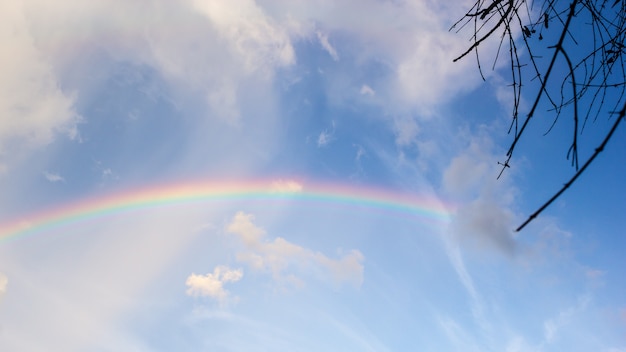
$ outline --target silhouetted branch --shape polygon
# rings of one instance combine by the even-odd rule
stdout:
[[[536,211],[532,214],[529,217],[525,222],[516,229],[517,233],[521,230],[534,219],[563,193],[567,189],[568,189],[587,168],[604,149],[610,139],[621,121],[624,120],[626,113],[626,103],[619,113],[618,117],[600,145],[597,147],[592,155],[585,163],[564,186]]]
[[[476,0],[471,9],[450,28],[460,31],[473,22],[472,44],[453,61],[458,61],[474,50],[480,75],[484,79],[478,48],[489,39],[499,40],[492,69],[496,69],[503,45],[509,44],[509,59],[513,97],[512,118],[508,133],[513,132],[513,139],[507,152],[505,162],[498,162],[502,167],[498,179],[509,166],[512,156],[527,128],[537,113],[542,100],[551,106],[547,111],[555,116],[546,134],[553,130],[562,114],[566,113],[573,119],[573,133],[566,157],[576,169],[575,176],[543,206],[531,216],[530,221],[554,200],[560,196],[604,147],[613,132],[579,170],[579,138],[585,128],[590,117],[595,121],[601,112],[618,110],[626,99],[626,65],[623,58],[626,53],[626,0],[494,0],[490,1]],[[519,121],[523,89],[528,77],[530,82],[538,80],[533,102],[523,121]],[[564,74],[557,70],[556,62],[560,56],[566,63]],[[541,48],[540,43],[547,38],[558,39],[554,45]],[[536,54],[541,49],[547,49],[552,51],[547,60]],[[555,82],[555,75],[561,82],[559,91]],[[561,99],[555,99],[559,93]],[[623,110],[619,121],[623,118]]]

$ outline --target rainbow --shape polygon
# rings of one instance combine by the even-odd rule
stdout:
[[[18,220],[0,225],[0,244],[22,237],[32,235],[81,221],[103,217],[109,215],[136,211],[142,209],[184,204],[235,201],[271,201],[290,200],[317,203],[327,203],[384,210],[402,214],[420,221],[440,223],[446,223],[449,219],[452,206],[443,204],[436,197],[417,196],[413,194],[394,192],[385,189],[370,187],[356,187],[348,185],[321,183],[305,184],[290,180],[273,181],[211,182],[204,181],[169,184],[137,189],[90,198],[25,216]]]

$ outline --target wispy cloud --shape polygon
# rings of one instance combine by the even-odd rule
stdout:
[[[367,154],[365,150],[361,145],[356,144],[352,145],[357,149],[355,157],[355,161],[358,162],[360,162],[363,157],[366,156],[367,156]]]
[[[271,183],[271,191],[279,193],[297,193],[303,191],[303,185],[297,181],[289,180],[278,180]]]
[[[277,237],[272,240],[267,239],[265,230],[253,224],[254,215],[238,212],[226,228],[227,232],[237,237],[242,244],[245,250],[237,253],[236,257],[238,261],[246,264],[255,271],[269,272],[276,281],[287,281],[297,286],[305,284],[300,276],[322,271],[321,279],[331,278],[331,282],[339,284],[344,283],[350,283],[358,287],[363,281],[363,254],[357,250],[352,250],[338,259],[332,259],[323,254],[292,243],[281,237]]]
[[[333,119],[331,128],[329,131],[328,129],[323,131],[318,135],[317,142],[317,146],[321,148],[326,146],[331,143],[334,139],[335,130],[336,128],[336,124],[334,120]]]
[[[338,61],[339,57],[337,52],[335,48],[331,45],[328,39],[328,34],[325,34],[320,31],[317,31],[316,33],[319,41],[322,46],[328,53],[333,59],[334,61]]]
[[[44,171],[43,176],[49,181],[54,183],[59,182],[64,182],[65,180],[64,178],[57,173],[47,172],[49,171]]]
[[[417,142],[417,137],[420,132],[420,128],[414,118],[408,117],[394,119],[394,130],[396,133],[396,144],[401,147],[405,147]]]
[[[544,329],[544,344],[551,344],[557,337],[559,330],[571,322],[575,315],[585,310],[592,298],[588,295],[580,296],[576,305],[568,308],[560,312],[556,317],[546,320],[543,325]]]
[[[485,316],[483,298],[479,293],[469,272],[466,267],[459,247],[457,243],[449,239],[445,239],[446,252],[455,271],[461,283],[465,289],[470,299],[471,309],[475,321],[481,328],[483,333],[488,337],[492,331],[491,325]]]
[[[322,147],[327,145],[331,142],[332,138],[332,134],[330,132],[326,131],[322,131],[319,135],[317,139],[317,145],[318,147]]]

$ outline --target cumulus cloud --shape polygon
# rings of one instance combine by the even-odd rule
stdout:
[[[230,283],[239,281],[243,276],[243,270],[239,269],[232,269],[226,266],[216,266],[212,273],[208,273],[205,275],[198,275],[193,273],[187,278],[186,283],[187,289],[186,293],[191,296],[198,297],[207,297],[215,299],[221,303],[225,303],[230,297],[230,293],[224,287],[224,283]]]
[[[332,259],[323,254],[292,243],[280,237],[271,240],[266,238],[266,232],[253,223],[254,215],[238,212],[226,228],[227,232],[238,238],[244,246],[244,251],[237,253],[236,257],[238,261],[246,264],[255,271],[269,272],[276,281],[290,281],[297,284],[302,284],[302,280],[298,275],[314,272],[320,273],[321,278],[330,278],[330,281],[337,284],[350,283],[358,287],[363,283],[363,265],[364,257],[362,253],[357,250],[351,250],[338,259]]]
[[[96,46],[106,52],[111,60],[130,63],[151,68],[164,80],[172,102],[190,91],[204,98],[212,114],[227,121],[243,122],[245,109],[253,99],[245,92],[262,91],[271,98],[274,85],[261,77],[273,77],[279,69],[295,66],[297,41],[315,38],[333,59],[357,58],[359,64],[354,67],[383,62],[391,69],[375,83],[382,88],[376,92],[368,85],[362,85],[360,91],[364,96],[383,95],[377,101],[388,110],[408,110],[421,105],[430,106],[471,85],[471,79],[458,79],[466,64],[453,64],[450,60],[454,52],[467,45],[463,38],[447,31],[450,13],[440,9],[442,5],[435,2],[406,2],[354,1],[313,3],[242,0],[226,2],[218,0],[193,0],[185,2],[129,2],[112,7],[104,0],[95,0],[88,6],[67,1],[59,1],[51,4],[38,0],[23,0],[29,10],[27,18],[21,16],[19,2],[4,3],[2,24],[7,26],[5,34],[11,37],[3,42],[9,56],[3,54],[3,60],[20,63],[20,70],[12,70],[12,65],[2,64],[2,86],[11,87],[8,93],[25,92],[29,94],[2,94],[7,106],[26,106],[22,118],[0,123],[0,141],[12,136],[38,143],[48,143],[58,131],[78,137],[76,123],[79,119],[73,109],[75,96],[58,88],[58,81],[66,82],[71,67],[94,65],[84,56],[72,54],[76,52],[90,52]],[[74,78],[68,86],[77,91],[76,97],[85,98],[84,81]],[[350,40],[351,45],[344,48],[331,41],[337,32]],[[319,146],[332,142],[332,132],[326,131],[316,137]],[[37,34],[30,38],[26,23],[32,24]],[[352,13],[357,20],[346,20],[344,13]],[[17,27],[21,36],[8,35]],[[337,81],[337,77],[330,77],[329,88]],[[20,42],[20,47],[12,48],[12,42]],[[185,26],[169,25],[172,20]],[[16,83],[26,88],[15,90]]]

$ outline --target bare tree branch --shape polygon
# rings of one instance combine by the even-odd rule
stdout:
[[[518,231],[531,221],[566,190],[582,173],[604,148],[619,123],[623,119],[626,106],[626,66],[624,58],[626,51],[626,0],[494,0],[490,1],[476,0],[471,9],[451,27],[459,32],[473,22],[473,31],[470,36],[472,44],[453,61],[461,60],[471,52],[475,52],[479,70],[484,80],[478,48],[489,40],[497,40],[498,44],[492,69],[496,69],[503,45],[508,45],[511,82],[510,86],[513,92],[512,118],[508,133],[513,132],[513,137],[504,162],[498,162],[502,167],[499,177],[509,167],[514,152],[541,106],[548,104],[547,112],[553,115],[553,121],[546,134],[557,128],[560,115],[565,114],[571,117],[573,124],[572,141],[565,156],[576,170],[574,176],[524,223]],[[620,114],[602,143],[580,169],[579,166],[580,138],[590,119],[595,122],[600,114],[617,111],[621,106]],[[538,80],[533,102],[522,122],[519,117],[524,85],[528,81]],[[541,44],[550,37],[557,43],[546,47]],[[547,61],[538,53],[546,50],[551,52]],[[564,73],[557,64],[559,57],[565,61]]]

